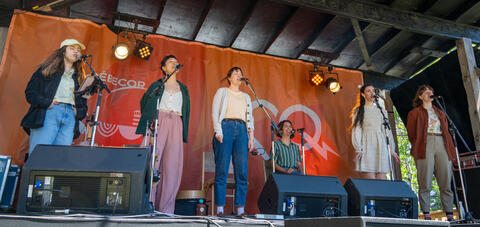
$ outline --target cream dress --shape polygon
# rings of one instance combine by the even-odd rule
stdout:
[[[388,158],[392,157],[388,153],[384,127],[382,124],[383,122],[382,115],[376,104],[370,106],[364,105],[364,114],[363,127],[358,125],[352,129],[352,142],[355,152],[362,152],[363,154],[361,158],[356,161],[356,171],[363,172],[367,172],[386,173],[390,172],[389,162]],[[393,136],[390,130],[387,130],[390,144],[391,152],[395,152]],[[385,109],[381,108],[386,117],[387,116]],[[354,120],[357,114],[355,111]]]

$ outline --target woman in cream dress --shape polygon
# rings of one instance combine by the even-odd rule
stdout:
[[[390,170],[389,161],[390,155],[393,157],[398,164],[400,161],[399,156],[395,153],[393,136],[390,130],[385,131],[383,124],[383,118],[381,110],[386,117],[386,111],[382,106],[380,111],[380,109],[374,101],[374,86],[366,84],[368,85],[361,86],[357,104],[352,111],[352,143],[355,150],[356,171],[358,171],[362,178],[371,179],[385,179],[387,174]],[[386,140],[386,134],[388,135],[390,146],[390,154],[389,153]]]

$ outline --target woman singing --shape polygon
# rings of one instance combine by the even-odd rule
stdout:
[[[386,139],[386,135],[388,135],[390,146],[391,155],[397,163],[401,163],[397,154],[395,153],[393,136],[390,130],[385,131],[383,124],[384,121],[381,110],[386,117],[386,110],[382,108],[380,110],[374,100],[374,86],[366,84],[360,88],[360,92],[358,96],[358,100],[356,105],[352,111],[352,123],[351,127],[352,131],[352,143],[355,150],[356,171],[360,173],[362,178],[371,179],[385,179],[387,174],[390,170],[389,155]]]
[[[247,190],[247,182],[248,152],[253,150],[253,136],[254,126],[251,100],[248,94],[240,91],[241,79],[243,75],[242,70],[238,67],[233,67],[228,71],[227,76],[222,80],[227,80],[229,87],[225,87],[218,89],[214,97],[212,108],[212,116],[215,135],[212,143],[215,155],[215,181],[214,185],[215,191],[215,203],[217,206],[217,215],[223,215],[224,211],[226,192],[226,182],[228,174],[230,159],[232,157],[236,185],[234,205],[236,208],[236,214],[242,217],[245,213],[244,208]]]
[[[453,221],[453,195],[450,183],[452,178],[451,165],[451,161],[455,156],[455,150],[451,136],[448,130],[447,118],[444,112],[432,105],[433,88],[427,85],[423,85],[418,88],[413,104],[414,108],[409,112],[407,120],[407,130],[409,139],[411,143],[411,154],[414,158],[417,169],[417,178],[419,186],[419,193],[418,191],[420,205],[426,220],[430,220],[430,193],[432,186],[433,177],[435,174],[440,190],[440,196],[443,208],[447,216],[448,221]]]
[[[74,91],[78,90],[80,84],[83,82],[84,78],[81,74],[81,63],[77,56],[86,47],[75,39],[66,39],[60,44],[60,48],[56,50],[43,62],[32,76],[25,90],[26,100],[31,105],[21,124],[30,136],[29,141],[29,154],[32,152],[37,144],[58,145],[71,145],[74,135],[79,135],[78,130],[78,121],[85,117],[87,110],[86,99],[75,95]]]
[[[138,134],[145,134],[147,125],[147,121],[153,122],[155,118],[157,96],[160,97],[160,106],[158,116],[158,127],[162,133],[157,133],[157,142],[156,146],[157,150],[155,162],[155,168],[160,172],[160,182],[152,188],[151,199],[156,210],[166,213],[173,214],[175,206],[175,199],[182,179],[183,163],[183,143],[188,141],[187,140],[190,110],[190,100],[188,91],[186,86],[176,79],[177,73],[176,71],[162,87],[163,78],[151,84],[147,91],[144,94],[140,102],[141,110],[141,117],[136,132]],[[164,75],[168,75],[174,72],[178,63],[176,56],[170,55],[163,58],[161,62],[161,69]],[[149,136],[145,136],[144,141],[149,140]]]

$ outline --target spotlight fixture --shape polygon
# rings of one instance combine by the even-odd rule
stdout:
[[[118,40],[121,32],[118,34],[117,35],[117,39],[116,43],[113,47],[113,54],[115,58],[119,60],[123,60],[127,59],[130,53],[129,50],[129,45],[127,44],[129,43],[119,42]],[[127,31],[123,31],[124,35],[124,39],[126,39],[127,41],[128,42],[128,33]]]
[[[332,77],[326,80],[325,85],[331,92],[335,94],[337,92],[341,89],[341,88],[340,84],[338,80]]]
[[[311,71],[310,74],[310,78],[309,80],[311,84],[315,86],[319,86],[324,80],[324,76],[322,71]]]
[[[136,46],[134,50],[134,55],[144,60],[148,60],[150,57],[153,51],[153,47],[148,43],[144,41],[140,40],[137,40],[136,42]]]
[[[325,82],[325,85],[327,88],[329,90],[334,94],[339,91],[342,88],[339,81],[338,73],[334,72],[332,72],[333,68],[332,66],[328,66],[328,70],[326,73],[326,77],[328,77]]]
[[[319,69],[319,64],[316,62],[314,62],[314,68],[311,72],[310,70],[309,78],[309,82],[313,85],[315,86],[319,86],[323,83],[324,79],[324,76],[323,71]]]
[[[118,59],[119,60],[125,60],[129,55],[129,48],[128,44],[124,43],[118,43],[113,47],[113,51],[114,57]]]
[[[314,86],[319,86],[323,84],[324,83],[328,90],[335,94],[337,92],[342,88],[339,82],[338,73],[334,72],[333,71],[333,66],[317,61],[313,61],[314,67],[312,71],[310,71],[309,76],[309,82]],[[327,67],[327,71],[324,72],[320,67]]]

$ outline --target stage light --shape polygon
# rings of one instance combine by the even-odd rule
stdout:
[[[140,40],[137,40],[136,42],[136,46],[134,50],[134,55],[144,60],[148,60],[151,55],[153,51],[153,47],[148,43],[144,41]]]
[[[118,59],[119,60],[125,60],[129,55],[129,48],[128,44],[124,43],[118,43],[113,47],[113,51],[114,57]]]
[[[340,84],[338,80],[332,77],[326,80],[325,85],[329,91],[330,90],[332,93],[336,94],[334,93],[338,92],[341,88]]]
[[[310,72],[310,78],[309,80],[311,84],[315,86],[319,86],[324,80],[324,76],[322,71],[315,71],[315,70]]]

